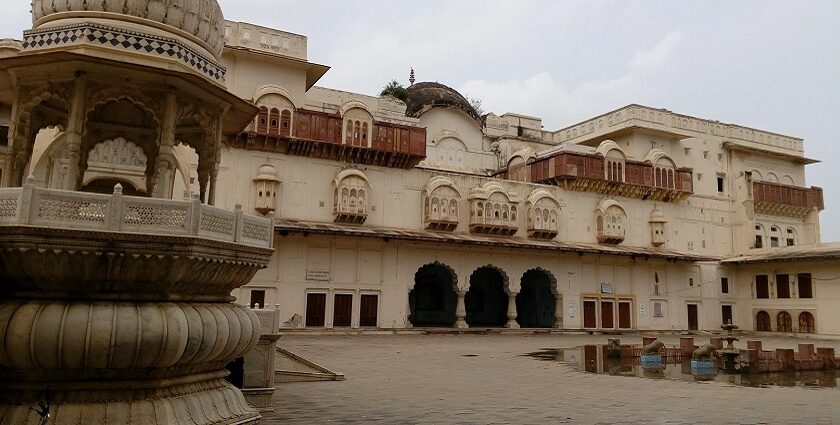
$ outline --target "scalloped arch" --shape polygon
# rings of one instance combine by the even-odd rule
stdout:
[[[625,215],[627,214],[626,210],[620,203],[613,199],[605,199],[600,202],[596,208],[596,212],[604,213],[610,208],[615,206],[622,210]]]
[[[354,100],[351,100],[343,104],[339,110],[339,114],[344,117],[346,113],[352,109],[361,109],[368,113],[373,119],[373,115],[370,111],[370,108],[362,102]]]
[[[527,201],[530,206],[536,205],[536,203],[542,199],[549,199],[555,204],[558,209],[560,208],[560,201],[553,195],[547,191],[543,189],[536,189],[529,194]]]
[[[345,169],[338,172],[334,180],[334,185],[337,186],[345,179],[351,176],[355,176],[359,177],[364,180],[368,187],[371,187],[370,183],[367,177],[361,170],[352,168],[348,169]]]
[[[430,196],[435,190],[441,187],[451,187],[458,195],[460,199],[463,195],[453,181],[445,177],[440,176],[436,176],[428,181],[424,188],[424,192],[426,196]]]
[[[296,109],[300,107],[293,99],[290,92],[284,88],[280,86],[276,85],[264,85],[257,89],[254,95],[254,105],[263,97],[269,95],[274,94],[282,96],[288,100]]]
[[[606,140],[601,142],[595,152],[599,154],[603,157],[606,157],[609,152],[613,150],[618,150],[626,160],[627,156],[623,149],[615,142],[611,140]]]

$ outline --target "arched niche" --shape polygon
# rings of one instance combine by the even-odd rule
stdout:
[[[646,162],[653,167],[654,177],[654,186],[659,188],[672,189],[676,189],[676,164],[665,152],[660,149],[652,149],[645,158],[645,162]]]
[[[425,228],[431,230],[451,231],[456,229],[459,221],[459,217],[461,200],[461,194],[454,183],[450,179],[438,176],[431,179],[426,185],[423,192],[423,215]]]
[[[463,167],[465,163],[465,158],[467,147],[460,137],[449,135],[436,140],[434,147],[435,153],[433,161],[455,167]]]
[[[87,164],[82,180],[83,190],[97,180],[117,180],[128,183],[133,187],[135,193],[147,193],[147,185],[145,173],[148,165],[148,159],[142,148],[136,144],[122,137],[105,140],[93,146],[87,156]],[[128,193],[127,189],[124,184],[124,193]]]
[[[625,182],[625,174],[627,157],[623,150],[613,140],[605,140],[596,148],[596,152],[604,158],[604,178],[609,181],[618,182]]]
[[[374,120],[372,115],[361,102],[348,102],[342,109],[343,131],[342,140],[345,145],[360,147],[372,147],[373,120]]]
[[[624,241],[626,234],[626,227],[628,223],[627,215],[625,210],[621,204],[612,199],[606,199],[601,201],[595,211],[597,238],[598,243],[611,244],[619,244]]]
[[[339,172],[334,179],[334,221],[355,224],[362,224],[367,218],[371,187],[365,174],[361,171],[357,169],[346,169]]]
[[[528,217],[528,233],[530,237],[540,239],[553,239],[559,232],[560,202],[551,194],[545,190],[541,189],[536,189],[528,197],[527,201]]]
[[[289,98],[282,94],[273,92],[269,92],[256,99],[255,105],[259,107],[259,111],[252,126],[253,131],[262,134],[287,137],[292,135],[294,111],[296,110],[294,103]]]
[[[519,200],[516,193],[508,190],[497,182],[488,182],[482,186],[471,190],[469,195],[470,209],[470,228],[471,232],[510,236],[516,233],[518,229],[519,212],[518,208]]]

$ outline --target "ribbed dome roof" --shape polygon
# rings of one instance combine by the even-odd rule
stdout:
[[[412,117],[418,117],[431,108],[440,106],[456,108],[466,113],[476,120],[480,122],[480,118],[468,101],[459,93],[455,90],[445,85],[434,82],[422,82],[411,85],[407,89],[407,95],[405,100],[406,106],[406,115]]]
[[[61,20],[87,17],[105,19],[125,20],[124,17],[140,18],[133,21],[169,31],[178,36],[187,36],[217,58],[221,55],[224,44],[224,16],[216,0],[33,0],[32,5],[33,24],[36,28],[45,23]]]

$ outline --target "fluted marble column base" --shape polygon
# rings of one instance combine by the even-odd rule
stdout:
[[[51,384],[53,394],[51,403],[49,424],[84,425],[92,424],[105,425],[215,425],[256,424],[261,417],[258,412],[245,401],[240,391],[221,377],[208,380],[174,385],[156,389],[141,389],[63,390],[64,387],[72,387],[76,383],[59,383]],[[33,408],[38,408],[38,402],[43,400],[43,392],[10,389],[16,384],[6,382],[0,389],[0,425],[39,425],[41,417]],[[96,382],[88,381],[77,386],[96,388]],[[114,382],[103,382],[106,387],[114,386]]]

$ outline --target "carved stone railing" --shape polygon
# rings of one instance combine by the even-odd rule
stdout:
[[[528,164],[530,182],[560,186],[569,190],[599,193],[612,196],[622,196],[664,202],[676,202],[684,199],[693,193],[693,170],[686,168],[675,169],[673,183],[670,188],[656,182],[654,168],[650,163],[627,161],[624,166],[624,181],[614,181],[606,179],[604,159],[601,155],[560,152],[534,161]]]
[[[753,182],[753,196],[756,212],[766,214],[796,217],[803,217],[813,210],[824,210],[823,188],[813,186],[809,188],[766,182]]]
[[[38,188],[26,183],[22,188],[0,188],[0,225],[8,224],[90,230],[139,233],[172,236],[192,236],[271,249],[273,241],[273,225],[270,219],[244,215],[239,205],[232,211],[203,204],[199,200],[185,201],[123,196],[119,185],[111,195]]]

